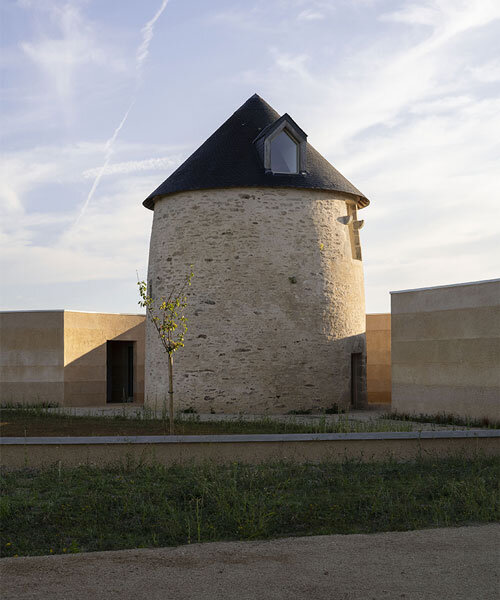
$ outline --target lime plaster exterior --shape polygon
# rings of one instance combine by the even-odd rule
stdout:
[[[2,404],[16,403],[25,404],[56,403],[61,406],[106,406],[107,365],[106,341],[134,341],[134,402],[142,404],[144,397],[144,315],[133,315],[56,310],[52,311],[24,311],[0,312],[0,400]]]
[[[366,314],[366,321],[367,357],[367,398],[369,404],[387,404],[390,408],[391,398],[391,313],[380,313],[378,314]]]
[[[63,404],[64,400],[64,311],[32,311],[28,312],[0,312],[0,400],[3,404],[8,403],[32,404],[46,402]]]
[[[468,418],[500,421],[500,279],[494,280],[395,292],[391,296],[392,330],[392,410],[404,413],[422,413],[427,414],[446,413]]]

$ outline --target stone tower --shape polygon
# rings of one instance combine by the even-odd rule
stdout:
[[[164,182],[143,203],[154,212],[149,259],[148,282],[154,297],[167,296],[171,287],[184,279],[192,263],[195,275],[189,293],[188,309],[189,329],[184,348],[174,355],[174,378],[176,409],[192,407],[199,412],[254,413],[285,413],[291,410],[361,407],[366,401],[365,365],[366,359],[364,286],[359,233],[358,209],[367,206],[370,201],[308,143],[306,134],[287,113],[281,116],[256,94],[248,100]],[[166,359],[150,322],[146,334],[145,404],[160,407],[167,391]]]

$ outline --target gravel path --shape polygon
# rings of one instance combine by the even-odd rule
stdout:
[[[267,541],[199,544],[174,548],[130,550],[72,555],[1,559],[2,600],[40,599],[147,600],[188,600],[200,598],[208,600],[295,600],[370,600],[374,599],[437,600],[497,600],[500,596],[499,578],[500,556],[500,524],[362,535],[342,535],[289,538]]]

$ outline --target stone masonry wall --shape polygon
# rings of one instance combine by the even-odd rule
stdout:
[[[156,202],[150,249],[148,281],[156,298],[167,294],[184,279],[192,263],[195,275],[189,291],[188,319],[189,329],[184,348],[174,355],[174,381],[176,409],[192,407],[201,412],[283,413],[299,409],[322,410],[336,405],[348,409],[351,396],[351,353],[361,353],[365,359],[365,313],[362,262],[353,258],[347,222],[347,195],[324,191],[266,188],[231,189],[184,192],[165,197]],[[160,407],[166,395],[167,383],[166,358],[152,326],[148,321],[146,342],[145,405]],[[365,369],[361,368],[360,405],[366,401]]]

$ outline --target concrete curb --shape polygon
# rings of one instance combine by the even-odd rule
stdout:
[[[0,464],[9,469],[42,467],[56,464],[67,466],[89,465],[102,466],[121,463],[170,465],[174,464],[211,462],[215,464],[242,462],[253,464],[269,461],[287,460],[298,463],[332,461],[341,462],[347,459],[367,461],[394,459],[398,461],[412,460],[422,456],[443,457],[461,455],[465,457],[473,457],[480,453],[490,456],[500,456],[500,430],[469,430],[465,431],[439,431],[318,434],[282,434],[198,436],[64,437],[40,438],[4,438],[0,440],[1,456]]]
[[[272,442],[344,441],[355,440],[406,440],[439,439],[494,438],[500,438],[500,429],[489,430],[481,429],[445,431],[382,432],[347,433],[266,434],[208,435],[165,436],[123,436],[27,437],[8,437],[0,438],[0,445],[62,445],[145,444],[162,444],[225,443]]]

